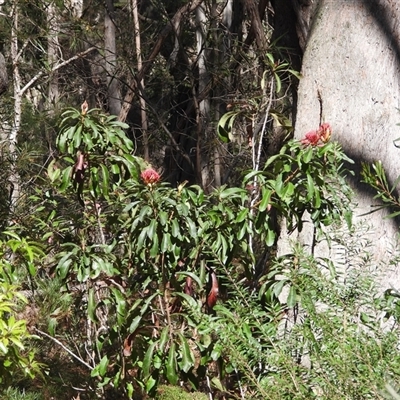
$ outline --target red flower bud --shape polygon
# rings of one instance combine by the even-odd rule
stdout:
[[[320,139],[325,143],[329,141],[332,133],[332,131],[329,123],[325,123],[321,125],[319,129]]]
[[[154,169],[150,168],[147,169],[141,173],[141,177],[143,181],[146,185],[152,185],[160,181],[161,177],[160,176]]]
[[[311,131],[307,133],[306,132],[305,138],[301,140],[301,143],[304,145],[309,146],[307,145],[315,146],[317,145],[320,139],[320,136],[317,131]]]

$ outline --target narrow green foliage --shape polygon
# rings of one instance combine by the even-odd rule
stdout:
[[[375,205],[371,212],[377,211],[381,209],[387,208],[391,209],[391,213],[385,218],[394,218],[400,215],[400,200],[398,196],[396,196],[397,191],[400,180],[400,175],[391,186],[389,185],[384,168],[381,162],[377,161],[371,165],[364,163],[362,165],[362,174],[363,182],[367,183],[371,187],[376,191],[375,199],[381,200],[381,204]]]
[[[0,242],[1,251],[0,276],[0,389],[8,388],[11,382],[14,382],[23,377],[35,378],[35,375],[40,375],[42,366],[34,359],[35,355],[34,351],[27,348],[27,344],[35,338],[28,330],[25,320],[18,318],[18,310],[25,307],[27,303],[27,299],[20,293],[20,288],[16,283],[17,274],[10,261],[11,255],[19,259],[22,265],[30,266],[30,273],[34,273],[36,270],[34,263],[36,257],[40,255],[40,251],[36,245],[20,238],[15,232],[9,231],[4,235],[10,239]]]

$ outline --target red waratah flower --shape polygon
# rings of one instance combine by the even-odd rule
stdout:
[[[151,185],[157,183],[160,179],[161,178],[159,174],[153,169],[151,168],[149,168],[147,169],[141,173],[141,177],[143,181],[146,185]]]
[[[320,139],[323,141],[321,142],[327,143],[330,139],[332,132],[331,128],[329,123],[325,123],[321,125],[320,125],[319,129]]]
[[[317,145],[320,139],[320,136],[318,132],[316,131],[311,131],[307,133],[306,132],[305,138],[301,140],[301,143],[304,145],[309,146],[307,145],[315,146]]]
[[[323,125],[322,123],[317,131],[311,131],[306,134],[304,139],[301,140],[301,143],[306,146],[310,145],[314,147],[318,145],[321,140],[323,143],[327,143],[330,139],[332,132],[331,127],[329,123],[323,123]]]

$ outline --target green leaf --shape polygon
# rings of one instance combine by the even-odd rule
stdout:
[[[282,197],[283,183],[283,178],[282,174],[280,174],[276,177],[275,184],[275,188],[276,194],[280,197]]]
[[[94,290],[95,289],[91,288],[89,289],[88,298],[88,304],[87,309],[88,315],[91,321],[96,322],[97,322],[97,319],[95,311],[96,311],[96,302]]]
[[[189,234],[192,238],[196,239],[197,237],[197,229],[196,225],[193,221],[193,220],[188,217],[187,219],[186,217],[187,225],[188,223]]]
[[[171,235],[176,238],[181,238],[179,223],[178,223],[177,219],[173,219],[171,222]]]
[[[388,218],[394,218],[400,215],[400,211],[395,211],[397,212],[394,212],[384,217],[385,219]]]
[[[68,166],[62,173],[62,180],[61,184],[59,188],[60,192],[63,192],[67,188],[71,181],[72,174],[72,170],[73,166]]]
[[[283,289],[283,288],[287,282],[285,279],[283,279],[277,282],[273,285],[273,293],[277,298],[280,295]]]
[[[198,305],[196,300],[191,296],[187,295],[186,293],[176,292],[175,294],[178,296],[183,298],[189,305],[192,309],[195,309],[197,306]]]
[[[104,377],[107,371],[108,363],[109,363],[108,358],[107,356],[104,356],[101,360],[99,364],[97,364],[95,368],[91,371],[91,377],[95,377],[99,376]]]
[[[63,281],[68,275],[71,264],[73,260],[70,258],[70,254],[69,253],[62,257],[57,266],[57,270],[59,274],[59,276]]]
[[[245,189],[234,187],[230,188],[228,188],[223,190],[219,192],[219,198],[222,199],[237,197],[239,195],[246,193]]]
[[[132,398],[133,397],[134,389],[134,385],[133,387],[132,383],[128,382],[127,384],[126,382],[126,389],[128,397],[128,398]]]
[[[311,146],[307,148],[307,149],[302,155],[303,162],[306,164],[310,163],[311,160],[313,156],[314,148]]]
[[[227,143],[231,140],[232,136],[231,133],[233,125],[235,119],[239,113],[236,111],[230,111],[223,115],[218,123],[217,130],[218,135],[221,141],[225,142],[223,143]]]
[[[101,184],[102,190],[102,195],[107,199],[109,195],[109,173],[108,169],[104,164],[100,164],[101,171],[102,177],[102,186]]]
[[[225,392],[226,390],[223,385],[221,381],[218,377],[213,377],[211,380],[211,382],[215,388],[216,388],[221,392]]]
[[[156,219],[152,219],[149,226],[148,226],[147,230],[147,234],[148,238],[152,240],[154,237],[156,233],[157,227],[157,223]]]
[[[314,182],[312,176],[309,174],[307,174],[307,200],[309,200],[313,197],[314,193]]]
[[[77,129],[75,130],[73,140],[74,138],[74,147],[77,149],[79,149],[80,146],[82,141],[82,125],[79,125]]]
[[[112,174],[116,175],[120,175],[120,168],[118,164],[113,164],[115,163],[111,164],[111,170]]]
[[[175,274],[177,277],[182,276],[189,277],[194,280],[200,289],[203,285],[199,277],[195,274],[191,272],[187,271],[179,271]]]
[[[56,142],[58,148],[61,154],[66,152],[66,147],[67,135],[64,133],[63,133],[59,135]]]
[[[173,342],[170,347],[168,355],[168,358],[166,366],[166,375],[168,382],[172,385],[176,385],[178,381],[177,369],[176,354],[176,344],[177,343]]]
[[[268,228],[267,231],[266,240],[266,244],[268,247],[272,247],[274,245],[275,241],[276,235],[273,229]]]
[[[157,383],[156,379],[152,376],[150,376],[146,382],[145,386],[146,390],[146,392],[150,392],[156,384]]]
[[[274,77],[276,85],[276,93],[279,94],[281,90],[282,87],[281,80],[278,74],[274,72]]]
[[[190,369],[194,366],[194,356],[185,337],[180,333],[178,333],[181,343],[181,347],[180,347],[182,354],[182,359],[180,365],[181,369],[186,373],[188,373]]]
[[[117,288],[112,286],[111,290],[114,296],[115,300],[117,315],[116,315],[119,326],[121,326],[126,323],[127,304],[126,301],[124,294]]]
[[[162,253],[164,253],[168,251],[171,245],[171,237],[169,233],[164,233],[162,238],[161,245],[160,249]]]
[[[159,350],[162,354],[164,351],[164,349],[169,337],[169,328],[167,325],[162,331],[160,336],[159,345]]]
[[[259,206],[259,210],[260,212],[264,212],[267,208],[270,203],[270,202],[272,191],[264,187],[262,189],[262,199]]]
[[[247,217],[249,213],[249,209],[247,208],[243,208],[237,215],[236,220],[235,218],[235,223],[240,223],[244,221]]]
[[[147,350],[143,360],[142,371],[144,380],[148,379],[151,373],[150,369],[152,364],[154,350],[157,343],[158,342],[152,342]]]
[[[145,240],[147,235],[147,227],[145,228],[143,228],[137,240],[137,248],[139,249],[143,248],[145,244]]]
[[[104,376],[106,374],[107,370],[108,362],[109,364],[108,358],[105,354],[101,360],[99,364],[99,370],[100,376]]]
[[[86,151],[90,151],[94,148],[95,144],[93,142],[92,138],[92,134],[87,132],[84,132],[83,135],[83,141],[86,145]]]
[[[136,316],[132,321],[130,325],[129,330],[130,333],[134,333],[138,327],[142,319],[142,316],[138,315],[140,316]]]
[[[150,257],[155,258],[160,254],[160,249],[158,236],[159,235],[155,234],[152,239],[152,245],[149,252]]]
[[[314,200],[313,204],[314,208],[318,209],[318,207],[319,209],[321,205],[321,201],[320,192],[317,190],[315,190],[314,195]]]
[[[296,305],[297,301],[297,295],[295,287],[292,285],[290,288],[287,300],[287,304],[288,308],[292,308]]]

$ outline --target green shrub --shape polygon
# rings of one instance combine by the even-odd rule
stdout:
[[[186,392],[181,388],[174,386],[160,385],[157,391],[156,400],[206,400],[208,399],[207,395],[198,392],[190,393]]]
[[[10,387],[4,392],[3,392],[1,396],[2,400],[44,400],[44,398],[41,394],[34,392],[30,392],[20,391],[20,390],[16,388]]]
[[[18,318],[18,308],[22,304],[27,303],[26,298],[21,294],[19,286],[13,282],[17,279],[14,273],[14,268],[8,260],[11,259],[11,255],[27,268],[34,274],[34,260],[38,254],[38,250],[34,244],[28,242],[12,232],[5,232],[6,240],[0,242],[0,247],[2,251],[0,265],[0,388],[7,388],[11,382],[15,382],[19,377],[27,377],[32,378],[40,372],[40,364],[35,361],[33,351],[26,348],[27,343],[35,336],[30,334],[27,328],[25,320]]]

